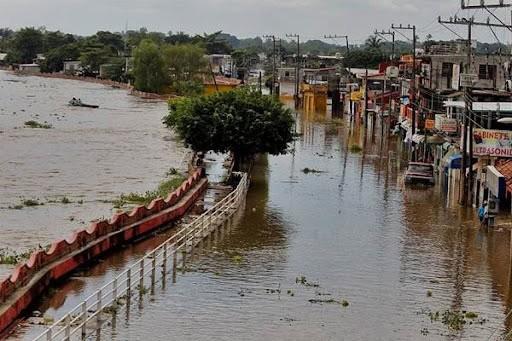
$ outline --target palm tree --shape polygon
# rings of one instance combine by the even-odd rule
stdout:
[[[382,40],[376,35],[372,35],[371,37],[370,35],[366,41],[366,45],[370,48],[380,49],[382,42]]]

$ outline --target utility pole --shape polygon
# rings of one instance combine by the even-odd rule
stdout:
[[[376,30],[375,30],[374,34],[382,36],[384,39],[386,35],[390,35],[392,38],[392,52],[390,58],[392,60],[396,59],[395,58],[395,32],[390,30],[386,31],[382,30],[380,32]]]
[[[365,116],[364,117],[364,121],[365,129],[367,129],[368,121],[368,69],[366,66],[365,77],[365,90],[364,97],[365,107],[364,112]]]
[[[294,97],[295,101],[295,108],[298,109],[300,104],[300,99],[299,95],[300,89],[300,68],[301,64],[300,45],[300,35],[298,34],[286,34],[286,37],[291,38],[296,38],[297,46],[296,70],[295,79],[295,93]]]
[[[272,39],[273,43],[273,53],[272,76],[272,85],[270,89],[270,94],[273,95],[274,95],[274,91],[276,80],[276,39],[275,35],[264,35],[263,37],[267,39]]]
[[[348,35],[339,35],[335,34],[333,35],[324,35],[325,40],[326,39],[345,39],[346,53],[347,57],[350,52],[349,39]],[[352,85],[348,85],[349,107],[349,112],[352,119],[353,112],[352,91]],[[349,75],[348,80],[351,84],[352,80],[351,73],[351,68],[349,64],[347,68]]]
[[[464,84],[464,96],[465,108],[463,117],[462,142],[462,163],[461,167],[462,175],[462,197],[460,201],[461,205],[466,206],[468,202],[468,198],[469,188],[472,188],[471,184],[472,180],[472,174],[473,142],[472,144],[473,136],[473,121],[470,98],[471,96],[471,86]],[[463,25],[467,26],[468,31],[467,44],[467,59],[465,69],[466,75],[469,75],[471,71],[472,55],[471,38],[472,40],[472,26],[475,22],[471,17],[469,20],[465,18],[460,19],[456,17],[449,20],[442,20],[440,16],[437,21],[441,24],[448,24]],[[467,153],[468,151],[468,134],[469,136],[469,165],[466,164],[468,157]],[[466,174],[466,167],[470,167],[468,177]],[[469,134],[468,131],[468,120],[469,122]]]
[[[472,9],[493,8],[499,8],[512,7],[512,3],[504,4],[504,0],[500,0],[498,5],[496,4],[495,0],[493,4],[485,4],[486,0],[479,0],[480,4],[478,5],[470,5],[468,0],[461,0],[461,9]]]
[[[468,165],[466,165],[466,158],[468,150],[470,163],[469,167],[472,167],[473,151],[473,132],[475,117],[471,107],[471,95],[472,93],[470,85],[465,84],[464,91],[465,110],[463,120],[463,126],[462,167],[465,170]],[[486,26],[490,28],[494,27],[505,28],[512,31],[512,25],[507,25],[502,23],[498,24],[489,22],[477,22],[472,18],[459,18],[456,16],[451,18],[448,20],[442,20],[440,16],[437,21],[445,26],[446,24],[467,26],[468,30],[467,45],[467,57],[466,74],[470,74],[470,67],[472,63],[472,50],[471,46],[472,32],[472,26]],[[468,196],[472,199],[473,179],[472,169],[470,169],[467,178],[464,170],[463,175],[463,202],[460,203],[464,205],[468,202]],[[462,9],[475,8],[484,8],[511,7],[512,4],[488,5],[484,5],[485,1],[481,1],[481,5],[465,5],[464,1],[462,1]],[[469,144],[468,141],[468,134],[469,136]]]
[[[413,110],[411,124],[411,140],[415,134],[416,130],[416,109],[420,109],[419,108],[416,97],[416,76],[417,72],[416,59],[416,25],[411,26],[411,25],[404,26],[401,24],[397,27],[393,23],[391,29],[396,30],[412,30],[413,38],[413,67],[412,84],[411,82],[412,88],[412,96]],[[415,151],[411,156],[411,161],[415,161],[416,159]]]

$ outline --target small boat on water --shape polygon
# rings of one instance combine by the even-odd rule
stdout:
[[[69,105],[72,106],[80,107],[93,108],[99,108],[99,105],[95,105],[83,103],[79,98],[78,100],[74,98],[73,99],[69,101]]]

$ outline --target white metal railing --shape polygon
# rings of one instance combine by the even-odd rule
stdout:
[[[99,331],[104,320],[104,314],[116,312],[120,304],[125,303],[129,306],[133,291],[138,291],[140,299],[149,289],[151,294],[154,294],[157,277],[157,267],[161,268],[160,277],[164,282],[168,271],[168,262],[172,257],[172,277],[175,282],[177,269],[179,252],[181,255],[181,261],[184,269],[187,253],[193,252],[196,245],[213,232],[236,212],[241,203],[245,198],[249,183],[247,173],[232,173],[240,178],[237,187],[225,197],[190,223],[185,226],[156,248],[137,261],[119,275],[92,294],[39,335],[33,341],[44,340],[57,340],[86,339],[89,334]],[[149,278],[150,287],[146,289],[145,284]]]

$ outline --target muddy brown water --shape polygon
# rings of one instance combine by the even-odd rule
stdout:
[[[126,91],[95,84],[76,81],[30,77],[20,77],[0,70],[0,249],[7,248],[21,251],[45,245],[68,236],[74,230],[88,226],[91,220],[99,218],[110,218],[114,212],[111,201],[123,193],[152,191],[165,176],[170,167],[180,168],[187,152],[175,139],[172,133],[163,126],[161,120],[167,109],[166,102],[143,100],[129,95]],[[84,103],[101,105],[99,109],[77,108],[66,105],[72,97],[81,98]],[[25,127],[24,123],[30,120],[53,125],[51,129],[34,129]],[[33,199],[42,202],[43,206],[12,209],[26,199]],[[0,280],[10,273],[12,266],[0,266]],[[64,196],[70,200],[69,204],[60,203]]]
[[[486,232],[479,230],[474,211],[447,205],[440,186],[429,188],[404,188],[401,177],[403,164],[400,160],[401,147],[398,139],[380,140],[378,128],[374,134],[349,129],[349,124],[338,125],[326,123],[318,116],[299,115],[296,126],[301,135],[293,146],[293,153],[260,159],[255,168],[246,204],[231,231],[210,248],[203,250],[189,265],[189,271],[179,277],[177,283],[158,290],[155,296],[140,306],[134,305],[129,321],[120,314],[114,327],[107,325],[100,336],[106,340],[147,340],[166,339],[189,340],[464,340],[485,340],[503,335],[511,326],[507,316],[511,303],[510,287],[511,268],[509,231]],[[59,288],[59,293],[44,301],[39,309],[59,315],[76,304],[90,282],[99,284],[144,252],[133,246],[122,257],[101,262],[87,277],[80,277]],[[459,330],[451,329],[440,320],[432,322],[427,312],[474,311],[479,318],[468,322]],[[15,338],[28,338],[37,329],[26,327]],[[329,299],[349,302],[347,307],[337,303],[313,303]],[[318,173],[303,173],[304,168],[316,169]],[[355,152],[353,145],[363,146],[363,152]]]

